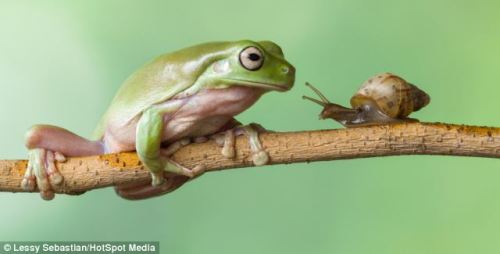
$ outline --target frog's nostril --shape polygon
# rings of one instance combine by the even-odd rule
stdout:
[[[282,68],[281,66],[281,71],[285,74],[287,74],[290,70],[288,66],[283,66]]]

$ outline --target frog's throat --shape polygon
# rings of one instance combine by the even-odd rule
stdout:
[[[237,85],[260,88],[267,90],[286,91],[290,90],[290,87],[284,84],[277,84],[265,83],[250,81],[244,80],[230,79],[226,79],[225,81],[233,83]]]

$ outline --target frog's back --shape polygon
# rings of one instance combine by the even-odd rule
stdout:
[[[214,42],[194,46],[171,53],[162,55],[145,65],[131,75],[122,85],[115,96],[109,108],[94,131],[93,138],[98,139],[102,138],[106,130],[110,124],[114,128],[124,127],[137,117],[141,115],[143,110],[152,105],[166,101],[191,86],[210,63],[227,53],[226,50],[230,49],[231,42]]]

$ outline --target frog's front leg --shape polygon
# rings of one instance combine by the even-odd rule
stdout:
[[[189,177],[181,175],[170,173],[166,173],[163,175],[164,183],[158,186],[154,186],[148,182],[131,183],[131,184],[116,186],[115,189],[116,193],[123,198],[130,200],[139,200],[163,195],[170,192],[174,191],[188,181],[194,179]],[[163,156],[170,156],[178,150],[183,147],[187,145],[191,142],[189,138],[185,138],[175,142],[171,144],[165,149],[161,149],[160,154]],[[199,166],[196,170],[197,171],[201,169]]]
[[[166,104],[162,105],[154,105],[144,111],[138,123],[136,133],[136,150],[139,157],[145,166],[150,170],[152,178],[152,186],[161,186],[164,182],[164,172],[167,172],[192,178],[204,172],[201,167],[197,167],[192,170],[184,167],[171,160],[168,156],[163,156],[161,152],[162,135],[163,135],[165,125],[164,121],[164,117],[166,114],[174,112],[178,109],[179,105],[173,104]]]
[[[59,127],[46,125],[36,125],[29,130],[26,135],[26,145],[29,150],[29,156],[28,165],[23,179],[21,185],[25,190],[32,191],[38,186],[42,198],[46,200],[50,200],[54,198],[53,188],[63,183],[63,178],[57,169],[55,162],[61,162],[65,161],[65,156],[85,156],[101,154],[104,152],[102,143],[98,141],[90,141]]]
[[[258,166],[265,165],[269,161],[269,157],[267,153],[263,148],[261,143],[259,139],[259,133],[268,131],[258,124],[253,123],[248,125],[241,125],[238,121],[233,119],[232,121],[235,127],[222,132],[217,134],[213,137],[217,143],[223,146],[222,151],[222,155],[227,158],[234,158],[235,154],[235,140],[234,142],[235,136],[243,135],[247,136],[252,154],[252,160],[254,165]]]

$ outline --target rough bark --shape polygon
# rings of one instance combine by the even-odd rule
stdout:
[[[270,164],[286,164],[291,163],[360,158],[396,155],[443,155],[500,158],[500,128],[444,124],[440,123],[408,123],[404,124],[384,125],[356,128],[312,131],[264,133],[259,136],[263,145],[270,156]],[[93,189],[140,181],[148,181],[150,177],[149,173],[142,165],[135,153],[122,153],[80,158],[70,158],[67,162],[58,164],[58,168],[65,179],[64,185],[54,191],[58,193],[74,194]],[[238,137],[236,143],[236,158],[232,159],[224,158],[220,153],[220,148],[213,142],[188,145],[174,154],[173,159],[183,165],[191,168],[202,163],[208,171],[247,167],[253,166],[247,141],[245,137]],[[6,160],[0,162],[0,191],[23,192],[20,185],[27,164],[27,160]]]

